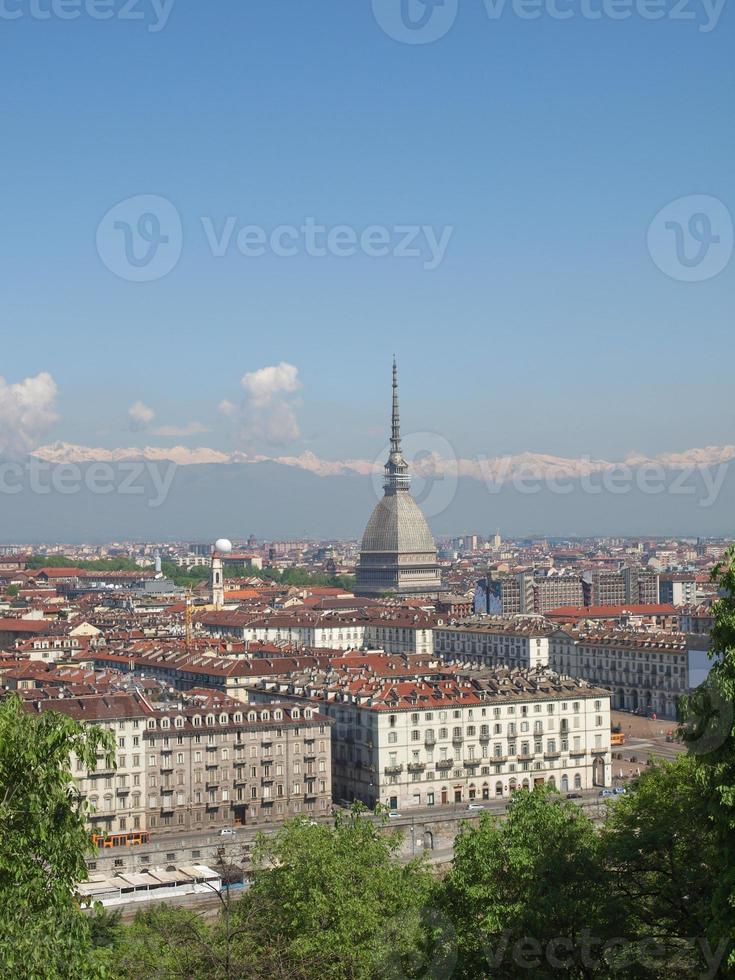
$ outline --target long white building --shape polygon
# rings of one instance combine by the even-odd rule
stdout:
[[[299,678],[297,694],[320,703],[320,710],[335,723],[332,756],[333,788],[336,800],[359,799],[373,807],[377,801],[394,809],[506,797],[516,789],[546,783],[564,792],[611,784],[610,725],[610,699],[608,691],[546,670],[467,670],[459,664],[428,666],[393,677],[367,663],[358,668],[324,677]]]

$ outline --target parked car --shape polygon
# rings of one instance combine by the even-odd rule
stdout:
[[[577,799],[581,799],[583,798],[581,793],[573,792],[571,792],[566,795],[566,799],[571,800]]]
[[[618,786],[614,788],[614,793],[617,795],[625,795],[627,791],[625,787],[623,786]]]
[[[219,833],[219,836],[223,837],[227,836],[227,837],[236,835],[236,830],[232,828],[222,828]]]
[[[470,802],[467,807],[467,811],[474,811],[483,810],[486,808],[480,803]]]
[[[390,818],[397,818],[401,817],[401,815],[399,811],[395,810],[390,810],[388,814],[389,819]]]
[[[612,789],[605,788],[601,790],[599,796],[606,798],[613,797],[618,794]]]

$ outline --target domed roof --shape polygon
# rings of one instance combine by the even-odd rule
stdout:
[[[417,504],[408,492],[399,491],[383,497],[375,507],[364,532],[361,544],[361,552],[435,553],[435,544],[423,514]]]

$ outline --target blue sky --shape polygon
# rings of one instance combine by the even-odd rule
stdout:
[[[98,446],[185,444],[338,457],[375,455],[385,440],[392,352],[400,358],[404,425],[443,433],[460,455],[536,452],[618,458],[632,450],[653,454],[732,442],[733,262],[704,282],[684,282],[666,275],[653,262],[645,244],[649,223],[668,202],[694,194],[711,195],[733,212],[733,13],[726,8],[710,32],[701,5],[687,0],[695,20],[585,19],[578,11],[569,20],[523,20],[510,9],[493,21],[480,0],[461,0],[454,26],[433,44],[402,44],[381,31],[368,1],[226,0],[206,5],[176,0],[161,31],[147,0],[138,0],[142,21],[116,17],[36,20],[25,0],[5,0],[3,8],[23,15],[1,21],[3,123],[0,261],[3,269],[1,374],[9,385],[47,370],[58,386],[57,421],[42,437]],[[309,216],[326,226],[451,229],[447,250],[437,268],[426,269],[425,256],[242,256],[233,245],[219,258],[208,245],[202,217],[219,229],[229,215],[241,226],[301,226]],[[149,282],[130,282],[107,269],[96,248],[97,227],[114,204],[139,195],[161,195],[174,205],[184,230],[180,258],[169,274]],[[298,369],[298,384],[262,409],[284,404],[299,428],[280,442],[250,418],[253,402],[227,414],[217,409],[223,399],[240,406],[243,375],[284,362]],[[129,407],[140,400],[155,413],[155,422],[131,432]],[[156,434],[156,429],[195,422],[208,431],[181,438]]]

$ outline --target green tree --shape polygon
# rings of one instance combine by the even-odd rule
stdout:
[[[396,855],[403,836],[384,827],[384,820],[376,820],[357,803],[350,813],[337,815],[334,828],[300,819],[288,822],[274,837],[261,837],[254,852],[257,869],[252,886],[233,910],[235,929],[241,921],[247,924],[248,947],[243,958],[255,973],[255,960],[259,960],[260,975],[329,980],[405,976],[405,957],[411,962],[423,952],[427,936],[427,919],[423,914],[431,897],[434,878],[420,859],[401,864]],[[256,956],[252,937],[260,937],[261,947]]]
[[[547,788],[516,791],[503,822],[486,812],[475,825],[465,824],[455,841],[453,866],[443,885],[444,900],[457,932],[459,960],[455,977],[547,977],[562,971],[573,977],[591,976],[596,969],[594,958],[601,947],[591,947],[592,940],[605,939],[614,928],[615,910],[600,857],[600,839],[593,824],[577,806],[565,802]]]
[[[707,803],[694,779],[695,758],[681,755],[675,762],[661,762],[643,772],[630,792],[611,807],[602,835],[602,850],[618,905],[625,918],[624,933],[641,955],[633,949],[624,955],[626,973],[653,977],[712,976],[713,956],[720,960],[725,949],[721,936],[715,942],[711,928],[711,907],[714,880],[719,872],[720,864],[716,835],[707,814]]]
[[[226,972],[218,922],[209,923],[192,910],[163,905],[140,910],[129,925],[116,925],[114,943],[99,951],[98,958],[115,980],[139,980],[144,977],[153,980],[229,980],[242,974]]]
[[[694,759],[693,776],[697,788],[705,804],[705,818],[713,826],[719,857],[719,868],[713,879],[710,934],[712,939],[729,938],[729,962],[735,974],[735,548],[729,548],[723,561],[713,569],[712,578],[719,586],[719,597],[712,607],[714,623],[711,633],[710,657],[715,661],[706,681],[694,692],[681,700],[682,734]]]
[[[91,843],[85,824],[86,807],[74,789],[71,768],[72,752],[88,768],[94,768],[100,753],[111,763],[113,744],[110,733],[97,727],[84,726],[64,715],[53,712],[35,714],[27,711],[15,695],[0,702],[0,976],[34,978],[95,976],[89,961],[90,924],[74,899],[74,885],[87,877],[84,856]]]

